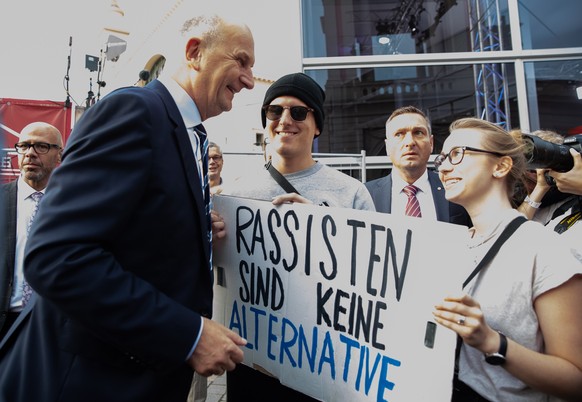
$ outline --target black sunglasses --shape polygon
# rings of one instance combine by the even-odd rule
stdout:
[[[289,108],[292,119],[296,121],[303,121],[306,119],[309,112],[314,112],[314,109],[302,106],[290,106],[271,105],[267,105],[262,107],[266,114],[267,118],[272,121],[281,119],[284,110]]]

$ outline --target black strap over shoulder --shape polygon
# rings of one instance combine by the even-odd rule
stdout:
[[[554,212],[551,217],[550,221],[562,215],[572,207],[572,213],[578,212],[578,211],[582,210],[582,196],[576,196],[571,199],[558,207]]]
[[[265,169],[268,170],[271,175],[275,180],[287,193],[295,193],[301,195],[297,189],[273,166],[270,160],[265,164]],[[327,202],[324,201],[318,205],[324,206],[329,206]]]
[[[512,220],[503,231],[499,237],[491,247],[483,258],[477,266],[471,273],[468,277],[463,284],[463,288],[488,264],[497,253],[502,245],[515,231],[522,224],[528,219],[523,216],[519,216]]]
[[[295,193],[301,195],[290,182],[273,166],[270,160],[265,164],[265,169],[268,170],[271,175],[284,190],[288,193]]]
[[[571,214],[561,219],[559,223],[554,227],[554,231],[560,234],[566,231],[578,221],[582,218],[582,196],[577,196],[557,208],[552,217],[552,220],[562,215],[571,208]]]

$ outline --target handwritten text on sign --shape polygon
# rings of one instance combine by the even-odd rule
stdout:
[[[214,208],[226,220],[228,237],[216,244],[215,261],[219,272],[224,272],[224,287],[216,285],[216,315],[230,328],[248,340],[245,350],[245,364],[268,372],[285,384],[313,397],[328,401],[367,400],[371,401],[450,400],[455,338],[453,333],[435,325],[432,319],[433,306],[447,294],[459,289],[467,262],[464,249],[466,228],[415,218],[397,218],[390,215],[363,211],[296,204],[277,207],[268,202],[223,196],[214,199]]]

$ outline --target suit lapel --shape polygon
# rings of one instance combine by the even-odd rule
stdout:
[[[198,170],[199,166],[195,157],[187,130],[184,125],[183,120],[175,103],[169,92],[159,81],[155,80],[147,86],[158,93],[166,106],[168,116],[175,126],[172,134],[177,144],[180,159],[192,196],[194,197],[197,208],[202,233],[207,233],[207,226],[206,228],[207,219],[205,209],[205,202],[203,196],[203,191]],[[208,240],[206,236],[202,236],[204,240],[205,245],[204,249],[209,260],[208,250]]]
[[[14,266],[15,258],[16,238],[17,218],[17,182],[15,181],[9,193],[8,207],[9,209],[9,225],[8,229],[10,234],[9,237],[11,242],[8,254],[11,258],[10,262],[11,266]]]
[[[449,204],[445,197],[445,193],[444,188],[440,179],[436,173],[428,170],[428,176],[432,191],[433,198],[435,203],[436,215],[438,221],[449,222],[450,217],[449,208]]]
[[[386,213],[391,213],[392,190],[393,183],[391,174],[390,174],[385,178],[387,179],[382,181],[382,185],[383,187],[381,193],[385,194],[386,195],[381,198],[383,205],[384,203],[384,207],[385,208],[381,209],[386,211]]]
[[[5,261],[7,270],[6,271],[7,275],[13,276],[13,271],[15,259],[17,216],[17,210],[16,206],[17,202],[17,181],[16,180],[7,184],[5,188],[4,200],[6,203],[6,211],[5,215],[6,222],[4,223],[6,230],[4,234],[5,253],[6,259]]]
[[[23,323],[27,320],[37,302],[38,295],[34,292],[33,292],[30,299],[24,308],[20,313],[8,331],[5,335],[3,339],[0,340],[0,352],[4,349],[4,346],[8,343],[9,337],[10,339],[14,333],[18,334],[21,330],[19,329]],[[4,353],[0,353],[1,357]]]

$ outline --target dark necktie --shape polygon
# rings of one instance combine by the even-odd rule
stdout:
[[[415,186],[411,185],[407,185],[402,191],[408,196],[405,212],[406,216],[418,217],[422,217],[420,206],[419,202],[416,196],[416,194],[419,189]]]
[[[194,129],[199,139],[200,155],[201,153],[202,177],[201,176],[205,206],[205,210],[207,222],[207,233],[209,248],[209,267],[212,271],[212,237],[211,214],[211,201],[209,188],[208,165],[208,138],[204,126],[201,124],[194,127]]]
[[[44,194],[41,192],[36,192],[30,195],[30,197],[34,202],[34,208],[27,225],[27,239],[31,228],[33,221],[38,210],[39,205],[40,201]],[[32,295],[33,291],[23,275],[22,292],[22,302],[23,308],[27,304],[30,299]]]

